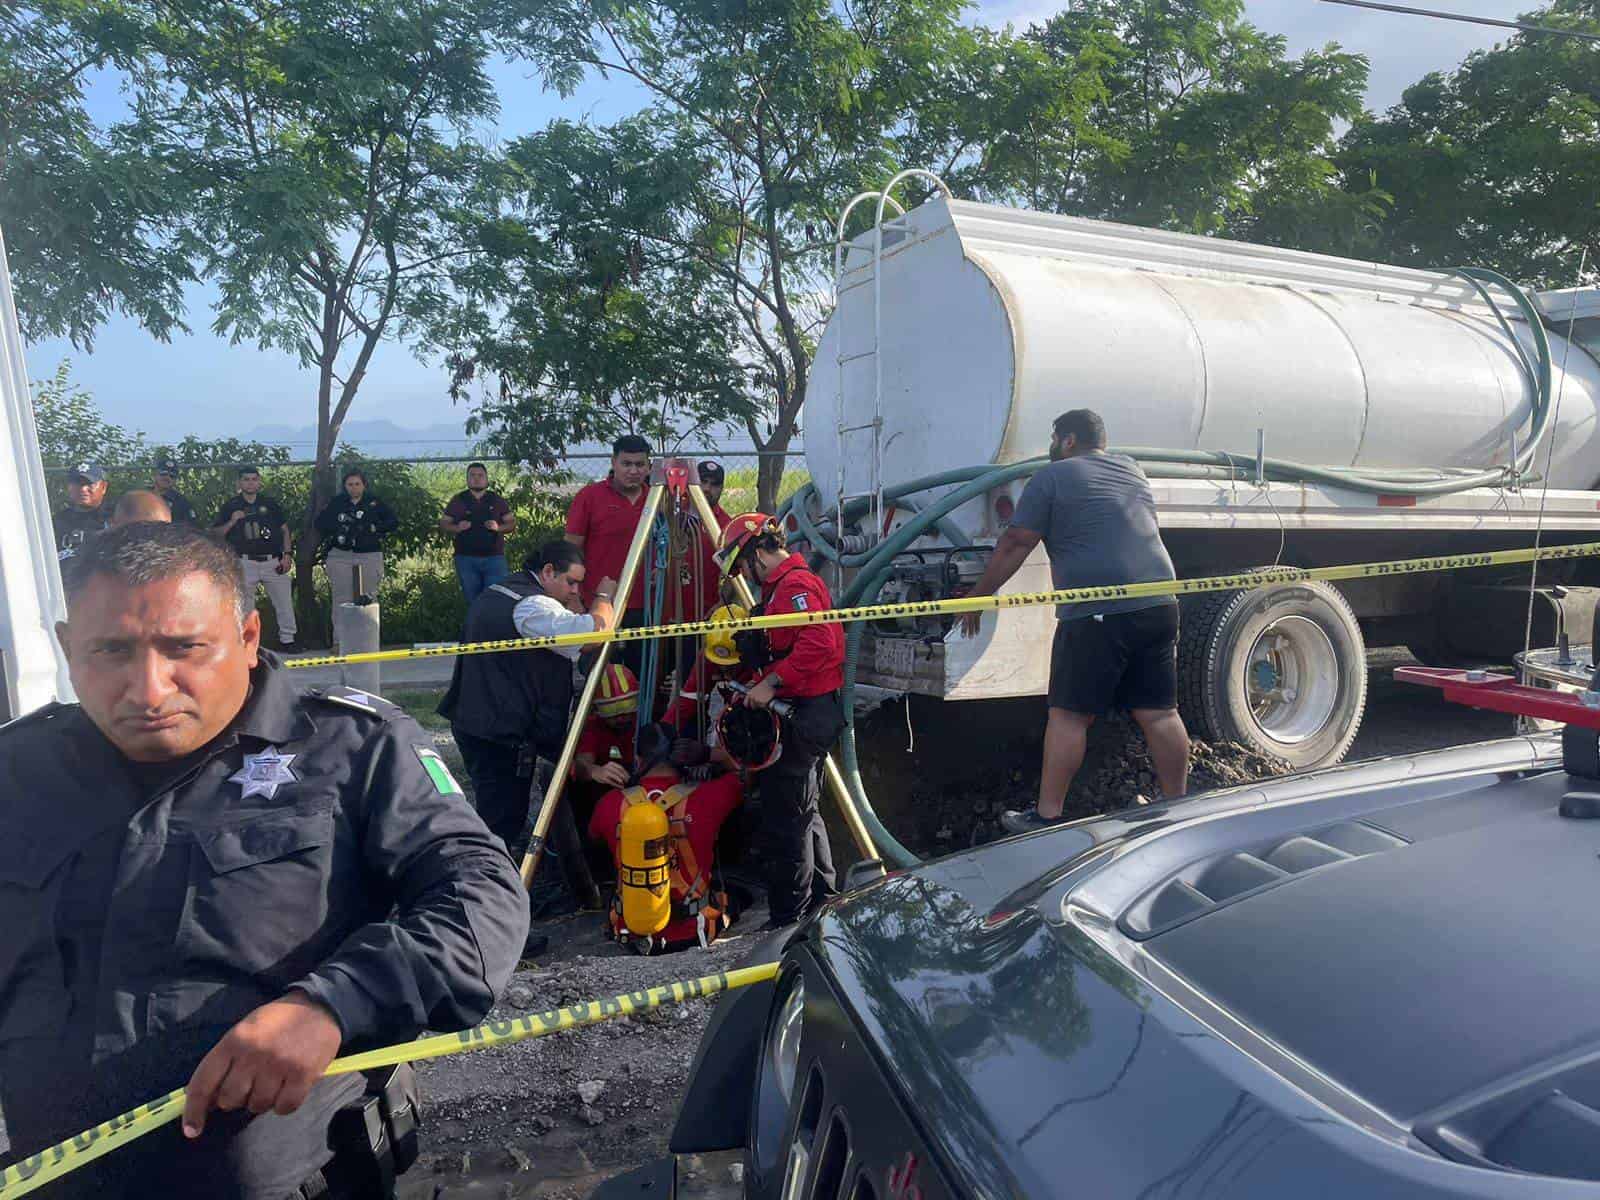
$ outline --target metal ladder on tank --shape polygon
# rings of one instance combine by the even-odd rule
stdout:
[[[884,536],[882,453],[883,447],[882,366],[879,354],[882,320],[881,270],[885,230],[906,232],[910,229],[903,206],[893,196],[894,189],[905,180],[918,177],[932,181],[947,200],[953,198],[949,188],[936,174],[915,167],[896,173],[883,190],[857,193],[844,208],[837,222],[834,252],[833,305],[837,313],[841,294],[841,284],[848,248],[844,235],[850,215],[861,202],[876,201],[873,228],[872,272],[873,282],[873,331],[871,349],[852,354],[846,354],[844,326],[841,322],[836,363],[835,421],[838,468],[836,496],[835,536],[843,549],[845,507],[853,500],[868,500],[872,521],[866,541],[867,546]],[[874,359],[872,420],[847,424],[844,377],[846,363],[868,358]],[[847,453],[852,435],[870,434],[869,486],[866,491],[847,492]],[[885,209],[892,204],[896,215],[885,222]]]

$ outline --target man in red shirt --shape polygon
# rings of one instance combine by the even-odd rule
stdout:
[[[716,559],[718,541],[708,530],[700,530],[700,537],[702,553],[699,574],[700,589],[699,606],[695,614],[697,618],[702,617],[721,603],[720,586],[722,578]],[[698,480],[715,517],[719,531],[727,525],[731,519],[719,504],[725,485],[724,468],[716,461],[706,460],[697,464]]]
[[[682,515],[677,538],[680,577],[677,606],[669,602],[663,614],[663,624],[702,620],[721,604],[721,574],[716,559],[717,535],[704,527],[697,509],[690,507]],[[719,503],[725,485],[725,474],[721,465],[711,459],[697,463],[696,476],[715,518],[718,534],[730,519]],[[697,661],[698,640],[691,637],[663,639],[663,648],[670,647],[670,660],[675,663],[680,687],[686,688]]]
[[[666,945],[699,941],[705,945],[720,932],[727,898],[719,896],[713,873],[717,840],[722,825],[743,800],[743,790],[739,774],[731,773],[684,788],[682,798],[669,806],[672,913],[668,925],[653,937]],[[638,784],[645,794],[633,801],[649,803],[651,794],[666,794],[683,779],[669,759],[674,734],[666,726],[647,726],[640,734],[643,774]],[[618,857],[620,820],[631,798],[621,789],[613,789],[601,799],[588,825],[589,835],[608,846],[615,862]]]
[[[761,708],[780,698],[790,702],[794,712],[782,727],[782,756],[762,776],[761,842],[765,859],[772,925],[781,926],[800,920],[817,904],[836,893],[831,853],[819,808],[821,760],[842,732],[845,723],[841,699],[845,642],[843,628],[837,623],[819,623],[768,630],[769,662],[755,666],[748,702]],[[740,572],[761,590],[761,613],[822,612],[833,606],[825,583],[807,567],[804,558],[787,550],[783,530],[772,518],[759,512],[735,516],[725,528],[717,560],[725,575]]]
[[[565,539],[583,548],[590,577],[621,579],[624,562],[638,526],[651,467],[649,446],[643,437],[629,434],[615,440],[608,477],[585,486],[574,497],[565,526]],[[623,615],[618,628],[642,627],[644,590],[642,572],[635,577],[628,595],[616,597],[617,608]],[[643,643],[635,640],[617,646],[621,658],[636,675],[640,668]],[[586,606],[592,599],[586,584],[582,599]]]

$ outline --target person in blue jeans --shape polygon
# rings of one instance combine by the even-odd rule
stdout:
[[[509,573],[504,555],[505,537],[515,530],[516,519],[505,499],[488,488],[488,471],[482,462],[474,462],[467,467],[467,489],[450,499],[439,522],[440,530],[454,536],[455,566],[468,607],[487,588],[505,579]]]

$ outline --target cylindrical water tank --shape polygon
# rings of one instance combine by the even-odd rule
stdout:
[[[1270,456],[1318,465],[1372,469],[1483,468],[1506,463],[1528,431],[1533,385],[1511,341],[1471,288],[1449,275],[940,199],[915,210],[886,236],[881,283],[875,289],[870,233],[853,244],[837,307],[824,332],[809,376],[804,421],[807,464],[825,506],[838,494],[841,446],[847,494],[871,490],[871,429],[838,432],[838,426],[866,426],[881,414],[881,478],[886,485],[958,467],[1015,461],[1045,452],[1053,419],[1064,410],[1089,406],[1104,415],[1114,444],[1255,454],[1259,428]],[[1586,350],[1551,333],[1555,390],[1561,394],[1550,486],[1588,490],[1600,477],[1600,366]],[[1533,339],[1508,296],[1500,303],[1532,358]]]

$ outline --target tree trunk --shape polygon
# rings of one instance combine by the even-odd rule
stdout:
[[[775,430],[765,443],[758,445],[758,449],[768,452],[758,460],[757,475],[757,507],[760,511],[771,514],[776,510],[779,492],[786,464],[786,452],[792,438],[792,431],[788,427]]]
[[[315,519],[332,495],[332,456],[338,431],[333,425],[332,389],[334,381],[333,372],[338,350],[338,311],[332,294],[324,294],[319,367],[317,445],[309,495],[296,545],[295,562],[296,582],[296,611],[300,629],[300,640],[306,645],[322,648],[332,645],[332,615],[319,603],[315,583],[315,561],[321,538],[315,526]]]
[[[334,494],[332,465],[319,450],[317,465],[313,469],[312,485],[299,536],[296,543],[295,568],[297,586],[295,603],[301,644],[322,649],[332,644],[332,627],[331,612],[319,600],[316,589],[315,563],[321,537],[315,526],[316,517]]]

